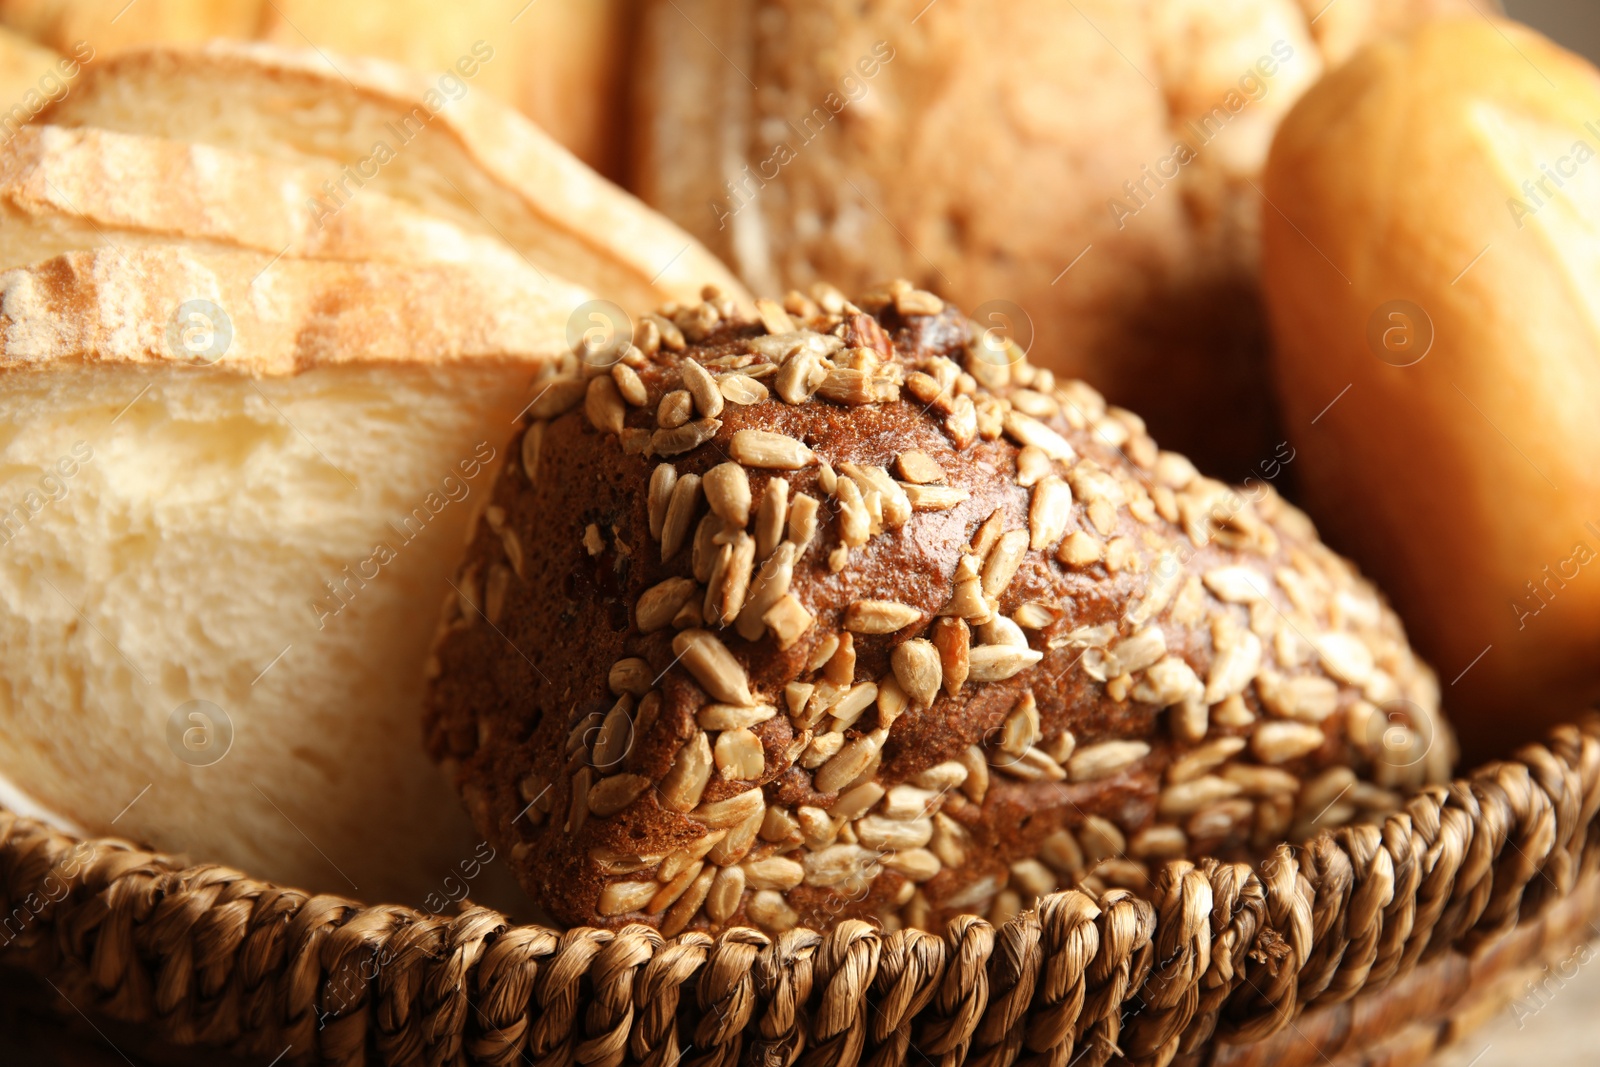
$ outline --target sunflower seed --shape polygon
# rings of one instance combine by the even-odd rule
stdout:
[[[632,697],[624,695],[607,714],[594,741],[592,757],[593,766],[603,774],[611,773],[632,748],[633,738]]]
[[[812,624],[814,617],[791,593],[782,597],[761,616],[762,622],[773,631],[780,651],[789,649]]]
[[[651,633],[666,627],[684,604],[695,593],[697,586],[693,580],[685,578],[669,578],[642,593],[635,607],[636,624],[641,633]]]
[[[796,327],[789,315],[779,303],[769,298],[759,298],[755,303],[757,314],[762,324],[769,334],[776,335],[788,334],[795,331]]]
[[[834,719],[832,729],[842,731],[849,729],[860,718],[861,714],[878,699],[878,685],[872,682],[862,682],[850,687],[844,696],[828,710]]]
[[[638,798],[649,784],[649,780],[643,776],[631,774],[618,774],[603,778],[589,787],[587,797],[588,810],[596,816],[603,818],[613,815],[622,810]]]
[[[859,819],[854,823],[860,843],[868,847],[883,850],[897,850],[921,847],[929,843],[932,836],[933,826],[931,819],[895,820],[883,816],[871,815]]]
[[[896,852],[884,858],[884,865],[905,877],[909,882],[916,883],[926,882],[934,877],[941,871],[943,866],[937,856],[931,851],[925,848],[913,848]]]
[[[893,674],[889,673],[880,678],[877,685],[878,726],[885,728],[891,726],[910,706],[909,698]]]
[[[848,463],[840,463],[840,470],[856,482],[864,495],[874,491],[882,497],[883,522],[886,526],[897,527],[909,520],[912,510],[912,505],[906,490],[890,476],[887,470],[879,465]]]
[[[1036,550],[1045,549],[1063,537],[1071,517],[1072,495],[1067,483],[1057,476],[1052,474],[1041,478],[1033,487],[1029,518],[1030,526],[1030,547]]]
[[[982,573],[982,590],[985,596],[998,598],[1004,592],[1018,569],[1027,550],[1029,538],[1025,531],[1015,530],[1001,535],[985,560]]]
[[[1057,432],[1038,420],[1017,410],[1012,410],[1005,413],[1003,425],[1005,433],[1020,445],[1036,447],[1051,459],[1071,464],[1076,458],[1076,454],[1070,443]]]
[[[830,816],[835,819],[853,819],[863,814],[884,797],[885,789],[875,781],[869,781],[853,787],[841,794],[829,810]]]
[[[736,528],[743,528],[748,522],[751,500],[751,492],[748,477],[743,467],[734,462],[725,462],[714,467],[703,476],[701,485],[708,502],[715,513]]]
[[[1307,755],[1321,747],[1325,740],[1325,736],[1319,727],[1296,721],[1272,721],[1258,724],[1251,737],[1251,751],[1266,764],[1278,764]]]
[[[537,386],[540,390],[525,411],[535,420],[549,420],[560,416],[576,407],[585,397],[587,385],[581,378],[568,377],[553,379]]]
[[[863,499],[858,485],[852,480],[844,479],[837,483],[835,493],[838,505],[839,521],[839,535],[843,547],[858,547],[865,544],[870,537],[871,523],[870,514]]]
[[[827,372],[814,351],[802,350],[791,355],[783,362],[775,380],[775,389],[781,399],[790,404],[797,405],[807,402],[827,377]]]
[[[929,707],[937,695],[942,679],[940,654],[932,643],[923,639],[913,639],[896,646],[891,654],[891,662],[897,682],[908,698],[922,707]]]
[[[1055,891],[1058,884],[1056,876],[1051,870],[1037,860],[1027,859],[1010,864],[1011,884],[1030,900]]]
[[[1338,686],[1331,679],[1312,675],[1285,677],[1274,672],[1263,672],[1255,678],[1256,689],[1268,711],[1278,717],[1310,723],[1319,723],[1328,718],[1337,708],[1339,693]]]
[[[725,837],[714,845],[707,855],[710,861],[721,867],[726,867],[738,863],[748,855],[756,841],[761,827],[765,821],[765,811],[761,810],[751,814],[730,829]]]
[[[736,911],[742,899],[746,882],[745,873],[740,867],[725,867],[718,872],[712,884],[705,902],[705,908],[708,916],[713,922],[722,923],[727,921]]]
[[[717,637],[705,630],[687,630],[675,635],[673,642],[674,653],[694,678],[714,699],[722,702],[743,705],[753,704],[745,670]]]
[[[1066,781],[1068,773],[1060,764],[1041,749],[1036,747],[1028,749],[1019,756],[996,751],[992,764],[995,768],[1008,776],[1025,781]]]
[[[686,390],[680,389],[666,392],[658,403],[656,418],[658,427],[669,430],[676,429],[688,422],[693,410],[692,398]]]
[[[753,788],[719,801],[703,803],[688,813],[691,817],[712,828],[734,828],[754,815],[764,815],[765,803],[761,788]]]
[[[941,669],[943,685],[947,693],[954,695],[966,681],[969,671],[970,630],[967,623],[959,618],[945,617],[937,620],[932,627],[932,643],[938,652]]]
[[[766,400],[769,395],[768,389],[757,379],[747,374],[729,374],[720,379],[718,384],[721,394],[728,402],[743,406],[749,406]]]
[[[855,675],[855,660],[854,635],[848,632],[843,632],[838,635],[832,651],[824,665],[825,679],[841,690],[850,685]]]
[[[1163,860],[1181,858],[1188,850],[1188,837],[1181,828],[1174,826],[1153,826],[1140,831],[1128,843],[1129,854],[1135,858]]]
[[[643,407],[648,401],[648,391],[636,370],[625,363],[619,362],[611,367],[611,376],[616,385],[618,392],[628,405],[635,407]]]
[[[980,643],[988,645],[1003,645],[1020,648],[1029,648],[1029,643],[1027,637],[1019,626],[1009,618],[997,615],[977,627]]]
[[[491,624],[498,624],[502,617],[511,576],[510,569],[498,563],[490,567],[485,589],[485,616]]]
[[[715,418],[722,413],[724,401],[716,382],[700,363],[692,359],[686,359],[679,365],[684,387],[689,393],[697,409],[704,418]]]
[[[789,907],[782,894],[771,890],[764,890],[754,894],[746,906],[746,914],[761,928],[771,934],[779,934],[794,928],[798,924],[799,918],[797,913]]]
[[[1043,653],[1035,650],[1005,645],[971,647],[968,656],[969,671],[968,680],[977,683],[1004,681],[1043,659]]]
[[[1204,688],[1198,677],[1185,661],[1178,657],[1169,655],[1149,667],[1144,676],[1136,682],[1131,692],[1134,699],[1161,708],[1166,708],[1185,700],[1199,697]]]
[[[622,431],[626,412],[624,401],[614,379],[607,374],[590,379],[586,390],[585,413],[591,425],[602,432],[616,434]]]
[[[1213,646],[1216,651],[1208,677],[1203,699],[1208,704],[1216,704],[1229,697],[1244,692],[1261,667],[1262,643],[1255,634],[1242,628],[1230,615],[1220,614],[1213,620],[1212,629]]]
[[[805,493],[797,493],[789,507],[788,524],[788,539],[796,545],[799,551],[803,551],[808,546],[816,531],[819,503],[816,499]]]
[[[1247,744],[1246,739],[1235,737],[1221,737],[1196,747],[1174,758],[1167,770],[1167,782],[1175,784],[1191,780],[1216,768],[1243,750]]]
[[[683,930],[699,911],[708,894],[717,872],[713,869],[706,869],[701,872],[670,907],[660,923],[660,931],[664,937],[674,937]]]
[[[1079,829],[1078,838],[1086,863],[1092,865],[1108,858],[1122,855],[1126,849],[1126,840],[1122,831],[1111,820],[1095,815],[1087,815]]]
[[[1345,797],[1358,782],[1354,771],[1347,767],[1336,766],[1328,769],[1305,783],[1297,799],[1297,807],[1303,813],[1317,814]]]
[[[734,460],[746,466],[765,469],[799,470],[816,462],[816,456],[806,445],[792,437],[771,431],[744,429],[734,432],[730,444],[729,453]]]
[[[660,887],[656,882],[622,882],[608,882],[602,890],[598,903],[598,911],[601,916],[611,917],[645,909]]]
[[[1097,780],[1116,774],[1149,755],[1151,746],[1141,741],[1108,741],[1077,748],[1069,762],[1068,769],[1072,780],[1076,782]]]
[[[797,843],[800,839],[799,824],[794,815],[785,809],[775,806],[769,806],[766,812],[760,833],[761,839],[776,844]]]
[[[941,511],[951,509],[970,498],[970,494],[966,489],[943,485],[919,485],[912,483],[901,483],[901,487],[911,507],[917,511]]]
[[[721,420],[706,418],[687,423],[675,429],[657,430],[651,436],[651,449],[656,455],[673,456],[687,452],[712,439],[720,428]]]
[[[704,859],[711,849],[725,837],[728,831],[720,829],[708,832],[688,845],[667,857],[658,870],[657,881],[663,883],[672,882],[686,869]]]
[[[896,472],[902,480],[919,485],[944,481],[946,477],[945,471],[939,464],[925,453],[918,450],[909,450],[899,454],[895,459]]]
[[[792,542],[784,542],[766,561],[751,586],[737,620],[737,631],[744,639],[753,641],[759,639],[764,629],[763,616],[784,597],[788,594],[793,576],[796,549]]]
[[[938,794],[960,787],[967,777],[967,769],[962,763],[953,760],[940,763],[915,774],[912,779],[913,786]]]
[[[1039,848],[1039,858],[1055,871],[1075,882],[1084,873],[1085,863],[1083,852],[1078,842],[1071,832],[1065,829],[1056,831],[1041,842]]]
[[[724,562],[720,575],[714,573],[713,582],[708,588],[708,607],[705,613],[707,619],[725,627],[733,623],[742,609],[750,586],[755,549],[754,539],[741,529],[730,546],[723,546]]]
[[[785,478],[775,477],[768,480],[756,519],[757,560],[766,560],[782,541],[787,517],[789,484]]]
[[[891,601],[865,600],[852,603],[847,610],[843,625],[846,630],[858,633],[873,634],[887,634],[894,633],[920,620],[923,616],[920,611],[907,605]]]
[[[636,697],[641,697],[650,690],[654,672],[646,661],[637,657],[630,657],[617,661],[608,672],[608,686],[613,695],[630,694]]]
[[[714,759],[721,777],[726,780],[754,780],[760,778],[765,766],[765,753],[760,739],[751,730],[742,728],[723,731],[718,737],[714,749]]]
[[[1232,833],[1242,824],[1248,821],[1253,813],[1254,805],[1248,800],[1240,798],[1225,801],[1204,810],[1191,817],[1185,828],[1191,838],[1202,840],[1227,836]]]
[[[956,449],[962,450],[971,445],[978,435],[978,422],[976,409],[971,397],[964,395],[955,398],[951,405],[945,424],[945,429]]]
[[[635,852],[621,851],[605,846],[600,846],[590,850],[589,857],[602,874],[609,875],[635,873],[657,865],[667,858],[659,854],[642,854]]]
[[[870,850],[851,844],[838,844],[807,853],[803,860],[805,872],[804,885],[822,887],[836,886],[855,876],[862,876],[876,869],[878,856]]]
[[[1247,604],[1268,598],[1271,580],[1253,569],[1243,566],[1225,566],[1211,569],[1204,574],[1203,583],[1215,596],[1227,603]]]
[[[671,559],[681,547],[686,537],[698,506],[702,479],[698,475],[686,474],[676,479],[672,485],[670,497],[661,527],[661,561],[665,562]]]
[[[931,849],[937,858],[947,867],[958,868],[965,865],[967,854],[971,841],[967,830],[948,815],[941,812],[933,816],[933,831],[930,841]]]
[[[647,495],[647,507],[651,537],[657,541],[661,540],[669,505],[678,476],[674,466],[667,463],[660,463],[652,473]]]
[[[861,775],[879,756],[883,740],[882,730],[860,736],[846,742],[841,749],[817,770],[813,777],[813,787],[820,792],[834,792],[840,790]]]
[[[1191,815],[1224,800],[1230,799],[1243,792],[1239,785],[1224,778],[1213,775],[1203,775],[1196,778],[1165,787],[1161,792],[1158,803],[1158,811],[1165,816]]]
[[[686,813],[697,806],[710,779],[714,761],[710,741],[705,733],[699,732],[679,749],[672,766],[663,778],[659,790],[661,803],[670,810]]]
[[[529,425],[521,441],[520,452],[523,470],[531,485],[536,482],[538,464],[546,423],[537,420]]]
[[[1355,686],[1364,686],[1372,674],[1375,666],[1372,652],[1361,639],[1352,634],[1339,632],[1322,634],[1313,642],[1324,667],[1330,675],[1342,682]]]
[[[1041,737],[1041,730],[1036,701],[1030,690],[1018,702],[1002,723],[999,747],[1004,751],[1014,756],[1022,756]]]

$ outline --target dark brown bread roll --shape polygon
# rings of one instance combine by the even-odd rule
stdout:
[[[1137,417],[996,347],[938,299],[901,282],[852,304],[830,288],[761,304],[759,321],[744,321],[718,296],[650,318],[612,367],[573,359],[539,386],[442,622],[427,726],[433,753],[455,767],[470,813],[532,895],[564,923],[651,922],[667,932],[748,922],[772,931],[860,916],[919,927],[972,910],[1003,918],[1060,884],[1143,886],[1148,862],[1178,855],[1250,856],[1278,841],[1394,808],[1398,789],[1446,776],[1454,744],[1437,711],[1437,685],[1378,596],[1267,484],[1235,492],[1154,445]]]

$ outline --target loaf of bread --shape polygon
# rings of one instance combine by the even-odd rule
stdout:
[[[772,293],[826,279],[850,292],[900,274],[963,305],[985,327],[1009,331],[1040,365],[1092,383],[1113,401],[1138,410],[1161,439],[1224,477],[1258,476],[1280,440],[1268,384],[1257,281],[1261,170],[1276,124],[1303,92],[1359,42],[1440,11],[1473,13],[1493,0],[1111,0],[978,2],[902,0],[864,5],[844,0],[653,0],[643,5],[634,100],[631,188],[700,239],[755,289]]]
[[[1265,482],[1233,490],[1155,445],[1139,418],[997,344],[933,295],[902,281],[850,303],[832,288],[760,303],[755,321],[715,294],[646,319],[613,363],[573,357],[542,384],[460,570],[429,669],[428,730],[432,752],[457,775],[469,813],[534,898],[566,923],[652,922],[666,933],[749,921],[771,931],[862,916],[922,927],[964,911],[1005,917],[1058,884],[1144,886],[1150,862],[1180,855],[1246,856],[1277,842],[1393,809],[1400,790],[1447,774],[1454,742],[1437,709],[1437,686],[1377,593]]]
[[[1524,27],[1474,17],[1442,21],[1369,47],[1309,93],[1283,125],[1266,172],[1266,191],[1284,215],[1267,215],[1265,290],[1275,329],[1275,372],[1308,505],[1333,542],[1353,555],[1391,594],[1421,650],[1450,681],[1447,701],[1472,758],[1492,758],[1514,740],[1530,740],[1600,697],[1600,586],[1590,565],[1600,551],[1600,271],[1600,71]]]

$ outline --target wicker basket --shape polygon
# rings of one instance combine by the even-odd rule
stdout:
[[[667,939],[640,925],[612,931],[514,926],[498,913],[470,906],[452,918],[279,888],[217,866],[187,866],[116,840],[81,842],[0,811],[0,962],[45,977],[68,1003],[91,1016],[131,1024],[161,1043],[226,1047],[286,1063],[775,1065],[1019,1064],[1394,1067],[1417,1063],[1498,1008],[1547,956],[1569,953],[1600,915],[1600,722],[1590,721],[1444,788],[1425,789],[1383,824],[1325,833],[1301,850],[1283,846],[1261,866],[1173,861],[1157,874],[1149,901],[1125,892],[1058,892],[999,929],[974,916],[952,922],[942,935],[847,922],[826,936],[799,929],[774,938],[748,927]]]

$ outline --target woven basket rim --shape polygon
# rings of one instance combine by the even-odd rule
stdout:
[[[1445,786],[1423,787],[1383,823],[1325,831],[1301,847],[1280,846],[1259,865],[1173,859],[1154,873],[1148,899],[1124,890],[1054,892],[999,928],[976,916],[959,916],[937,933],[845,921],[826,934],[799,928],[774,937],[747,926],[667,938],[640,924],[614,930],[516,925],[494,910],[468,905],[453,917],[279,887],[214,864],[191,865],[115,838],[80,840],[0,808],[0,961],[46,977],[74,1007],[147,1028],[167,1042],[289,1055],[284,1062],[483,1063],[833,1064],[922,1062],[1071,1064],[1207,1062],[1219,1047],[1265,1042],[1307,1012],[1379,992],[1446,951],[1477,955],[1538,918],[1600,867],[1600,718],[1589,716]]]

